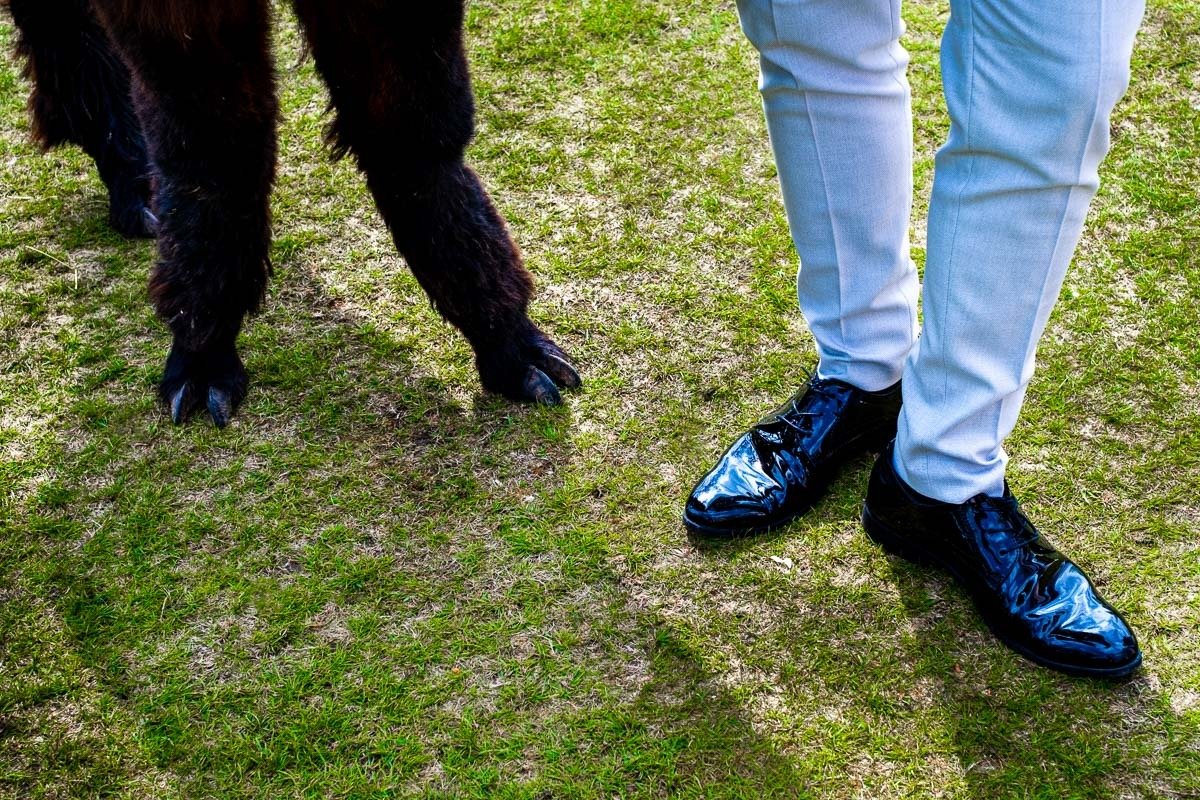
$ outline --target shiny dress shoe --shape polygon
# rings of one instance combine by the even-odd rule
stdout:
[[[911,561],[943,568],[970,594],[983,619],[1001,642],[1034,662],[1068,674],[1104,678],[1125,678],[1143,661],[1133,632],[1118,612],[1100,597],[1082,570],[1046,542],[1024,514],[1006,486],[1004,497],[978,495],[962,504],[943,503],[915,492],[897,474],[893,465],[893,449],[890,445],[880,456],[871,475],[862,520],[868,536],[890,553]]]
[[[900,383],[878,392],[867,392],[838,380],[813,377],[795,396],[736,440],[708,473],[697,483],[686,504],[683,519],[687,529],[706,536],[733,536],[768,530],[785,524],[813,507],[845,462],[869,450],[883,447],[895,434],[901,399]]]

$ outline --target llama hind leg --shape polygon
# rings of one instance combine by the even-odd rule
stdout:
[[[143,136],[131,103],[129,73],[85,0],[4,0],[19,31],[16,49],[25,61],[25,73],[34,85],[29,102],[35,139],[46,149],[67,143],[78,144],[94,161],[110,195],[110,224],[122,234],[135,237],[152,236],[154,218],[147,210],[150,193],[150,171]]]
[[[295,6],[305,28],[317,67],[328,85],[336,115],[329,134],[336,153],[353,153],[397,246],[441,315],[461,330],[472,345],[483,387],[513,399],[553,404],[561,401],[558,387],[579,387],[580,379],[564,352],[530,320],[526,312],[533,284],[499,214],[477,176],[462,160],[473,131],[473,103],[462,37],[463,0],[387,4],[357,0],[295,0]]]
[[[268,40],[268,0],[176,0],[147,4],[136,0],[94,0],[101,20],[131,69],[134,100],[156,171],[155,207],[159,218],[159,258],[150,280],[150,293],[157,311],[174,335],[160,392],[176,424],[185,421],[192,412],[204,407],[218,427],[225,425],[246,393],[247,376],[235,346],[244,316],[260,305],[269,275],[269,195],[275,168],[275,126],[277,108]]]

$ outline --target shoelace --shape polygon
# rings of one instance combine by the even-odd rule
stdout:
[[[1003,497],[997,497],[981,494],[967,501],[969,511],[974,517],[979,530],[986,534],[1006,534],[1011,544],[1005,548],[1006,553],[1021,548],[1037,540],[1038,532],[1025,518],[1015,497],[1008,493]]]
[[[801,435],[806,435],[812,433],[810,419],[825,415],[828,410],[824,405],[836,403],[840,400],[839,395],[829,392],[833,384],[814,378],[809,374],[807,383],[808,387],[805,397],[809,407],[816,406],[810,410],[802,410],[797,405],[799,398],[793,398],[790,402],[790,408],[776,417],[778,419]]]

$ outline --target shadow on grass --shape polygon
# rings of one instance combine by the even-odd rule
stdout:
[[[575,453],[571,410],[519,407],[477,394],[468,408],[446,384],[414,364],[412,347],[329,297],[315,275],[295,263],[274,283],[267,313],[250,323],[241,348],[254,386],[233,426],[218,432],[201,416],[182,428],[171,426],[152,394],[170,336],[156,324],[140,365],[110,368],[130,323],[96,330],[67,408],[48,480],[20,511],[25,544],[13,564],[13,638],[20,640],[25,621],[52,609],[58,643],[21,641],[29,665],[18,691],[5,692],[3,734],[15,757],[0,783],[21,792],[60,791],[66,796],[107,796],[128,790],[149,775],[175,793],[217,789],[230,796],[321,787],[331,795],[398,788],[484,797],[610,796],[754,797],[761,786],[794,787],[795,772],[667,625],[659,625],[646,650],[651,678],[631,702],[552,712],[549,723],[511,711],[495,733],[471,729],[452,709],[471,696],[458,677],[462,661],[500,662],[490,641],[525,636],[580,588],[611,583],[604,546],[580,532],[568,478]],[[539,766],[526,775],[507,757],[474,742],[504,740],[503,728],[524,724]],[[63,302],[65,314],[87,316],[129,273],[98,276],[95,291]],[[567,572],[584,569],[542,598],[521,593],[542,586],[541,564]],[[86,695],[97,703],[72,721],[57,710]],[[57,234],[77,242],[95,227],[86,220]],[[312,702],[343,709],[313,718]],[[148,247],[136,249],[148,272],[153,256]],[[87,671],[64,683],[60,667]],[[578,757],[557,758],[555,739]],[[508,659],[520,669],[535,657],[523,654]],[[625,609],[621,624],[646,625]],[[527,508],[535,494],[550,506]]]
[[[590,796],[709,798],[808,797],[804,775],[755,727],[739,699],[726,689],[716,675],[701,666],[703,660],[669,623],[659,620],[651,626],[655,636],[648,653],[651,665],[650,678],[630,704],[571,720],[571,746],[579,756],[542,772],[547,797]],[[598,790],[594,795],[578,791],[588,785]]]
[[[458,510],[504,501],[502,494],[551,487],[574,453],[563,431],[571,426],[570,409],[521,408],[477,393],[470,408],[452,397],[447,385],[415,368],[409,347],[351,313],[339,311],[313,275],[294,268],[271,289],[280,311],[252,321],[241,348],[251,369],[252,393],[230,430],[216,431],[202,415],[181,429],[171,426],[153,394],[170,335],[155,323],[150,347],[131,321],[88,329],[74,349],[88,352],[78,359],[48,340],[44,346],[82,378],[65,389],[65,410],[56,415],[57,446],[44,457],[47,480],[13,518],[22,540],[7,568],[13,590],[28,599],[9,608],[54,604],[73,650],[111,696],[126,701],[157,679],[136,664],[226,593],[235,609],[268,604],[272,582],[301,584],[246,649],[265,659],[287,650],[331,598],[358,598],[386,583],[389,555],[425,557],[429,562],[401,566],[420,603],[453,586],[458,545],[448,545],[438,523],[472,517]],[[133,248],[97,231],[95,218],[74,212],[54,228],[27,232],[30,243],[49,239],[71,247],[102,248],[100,259],[134,251],[141,286],[154,258],[152,245]],[[29,727],[46,695],[36,674],[4,690],[5,735],[59,741],[64,737]],[[78,320],[112,316],[101,304],[136,271],[127,265],[92,275],[88,292],[54,298],[55,312]],[[57,750],[32,745],[30,788],[56,773]],[[84,768],[86,759],[59,764],[59,777]],[[78,681],[63,689],[56,681],[55,698],[70,702]],[[297,327],[272,326],[273,319],[299,319]],[[136,355],[128,355],[128,338],[142,339]],[[485,527],[472,532],[474,544],[489,534]]]
[[[807,587],[799,588],[794,579],[745,591],[748,575],[740,575],[741,589],[731,589],[725,602],[754,609],[757,617],[737,626],[751,644],[734,644],[738,657],[769,677],[795,718],[757,717],[760,722],[787,730],[788,742],[812,741],[815,750],[795,761],[800,786],[819,795],[851,793],[849,787],[893,796],[915,773],[918,786],[939,786],[974,798],[1031,797],[1193,796],[1198,790],[1200,725],[1175,711],[1152,677],[1153,663],[1127,683],[1069,678],[1030,663],[995,641],[974,611],[969,598],[942,573],[894,559],[873,548],[856,576],[815,568]],[[702,559],[720,561],[736,572],[784,539],[804,539],[831,518],[854,518],[861,494],[848,487],[866,482],[866,466],[845,476],[807,517],[770,534],[724,542],[692,541]],[[844,766],[838,779],[800,767],[824,761]],[[696,628],[719,630],[724,612],[697,618]],[[848,564],[848,546],[838,544],[833,556]]]
[[[1028,662],[995,640],[974,611],[967,595],[937,572],[888,557],[888,572],[914,625],[912,676],[929,680],[948,712],[944,721],[972,797],[985,798],[1004,796],[1060,796],[1105,797],[1128,791],[1137,796],[1192,796],[1196,791],[1200,757],[1195,748],[1200,731],[1175,714],[1168,699],[1156,690],[1150,663],[1126,682],[1067,677]],[[1154,775],[1129,769],[1133,765],[1154,765]]]
[[[295,267],[273,289],[276,310],[253,322],[244,349],[256,385],[235,427],[219,433],[202,420],[174,429],[151,398],[158,356],[133,378],[106,383],[103,364],[84,365],[86,384],[63,419],[80,428],[62,439],[54,476],[32,502],[18,590],[54,604],[73,656],[96,677],[110,707],[95,712],[100,725],[117,716],[130,737],[78,742],[46,704],[72,700],[80,686],[38,678],[4,707],[6,736],[26,751],[17,789],[53,784],[116,792],[114,753],[130,781],[148,765],[172,774],[185,791],[216,788],[228,796],[314,791],[332,795],[405,787],[449,797],[798,797],[848,793],[878,776],[837,771],[948,757],[970,796],[1108,796],[1126,786],[1149,795],[1195,792],[1195,732],[1145,680],[1117,686],[1065,679],[1026,664],[988,638],[963,595],[933,573],[890,562],[883,580],[898,591],[905,615],[899,619],[850,600],[809,609],[783,598],[768,604],[773,635],[789,656],[778,667],[778,685],[793,696],[798,717],[782,736],[801,753],[781,753],[758,706],[727,686],[684,625],[641,608],[607,569],[613,551],[579,503],[571,411],[522,408],[476,396],[469,409],[444,382],[424,372],[401,337],[334,303],[313,274]],[[618,621],[653,640],[632,643],[649,661],[649,676],[630,700],[569,703],[536,681],[541,654],[496,655],[493,644],[522,637],[551,640],[596,619],[544,622],[558,605],[572,606],[575,589],[616,585]],[[806,534],[805,521],[769,535],[704,549],[704,557],[730,564],[765,543]],[[467,683],[463,662],[513,681],[530,697],[519,702]],[[839,491],[813,512],[822,517],[848,515],[855,504]],[[1157,765],[1152,776],[1125,776],[1129,761]],[[594,666],[581,654],[565,664],[583,673]],[[623,644],[619,626],[602,639]],[[34,741],[54,729],[51,748]]]

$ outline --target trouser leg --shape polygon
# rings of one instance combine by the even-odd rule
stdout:
[[[1108,148],[1109,115],[1128,84],[1132,43],[1144,8],[1140,0],[955,0],[942,43],[943,86],[952,123],[948,143],[938,152],[929,218],[923,330],[904,368],[904,401],[897,438],[896,465],[902,478],[921,493],[948,502],[961,502],[979,493],[1002,494],[1006,458],[1002,443],[1014,427],[1034,366],[1035,352],[1081,232],[1088,206],[1098,186],[1097,168]]]
[[[907,250],[912,188],[912,129],[906,53],[899,43],[902,28],[899,0],[822,0],[800,3],[790,0],[737,0],[743,30],[761,55],[761,93],[792,235],[801,261],[797,282],[800,307],[817,343],[820,377],[837,378],[867,390],[879,390],[897,381],[916,334],[917,275]]]

